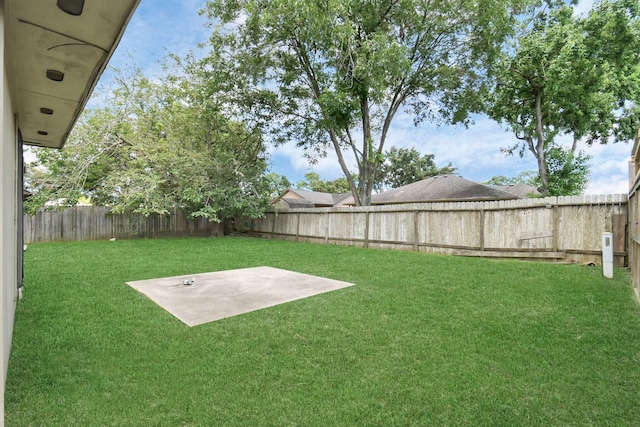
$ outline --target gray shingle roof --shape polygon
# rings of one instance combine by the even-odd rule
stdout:
[[[296,194],[302,198],[311,202],[317,206],[319,205],[332,206],[341,201],[350,195],[350,193],[341,193],[335,194],[320,192],[306,190],[296,189],[290,189],[289,191]]]
[[[276,206],[282,208],[287,208],[287,207],[292,209],[297,208],[314,208],[315,206],[312,202],[307,200],[301,199],[285,198],[279,199],[287,204],[285,205],[281,205],[277,204]]]
[[[290,208],[313,207],[328,207],[341,206],[344,201],[352,195],[349,193],[342,193],[334,194],[297,189],[289,189],[285,194],[272,202],[273,205],[279,200],[283,200],[288,204]],[[296,195],[300,198],[285,197],[291,193]]]
[[[317,206],[318,205],[331,206],[334,204],[333,199],[333,195],[329,193],[318,192],[306,190],[296,189],[289,189],[288,191],[293,193]]]
[[[521,198],[528,198],[531,194],[536,195],[540,195],[540,193],[535,186],[526,184],[515,184],[511,185],[497,185],[492,187],[499,190],[513,194]]]
[[[406,203],[429,201],[469,201],[492,200],[501,200],[518,199],[516,195],[485,185],[474,182],[455,175],[443,175],[425,179],[411,184],[377,194],[372,196],[372,204],[383,204]]]

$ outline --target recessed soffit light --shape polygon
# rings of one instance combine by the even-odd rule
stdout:
[[[82,14],[84,5],[84,0],[57,0],[57,5],[61,10],[70,15],[76,16],[80,16]]]
[[[63,81],[64,77],[64,73],[58,70],[48,69],[47,68],[46,75],[48,79],[55,81],[59,81],[57,82]]]

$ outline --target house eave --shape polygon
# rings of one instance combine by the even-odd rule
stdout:
[[[5,59],[13,106],[22,135],[25,144],[44,147],[61,148],[65,143],[74,125],[89,99],[108,62],[118,45],[130,20],[141,0],[121,0],[117,2],[105,2],[97,0],[85,0],[82,13],[78,16],[71,15],[60,9],[55,1],[44,2],[37,0],[4,0],[5,26]],[[54,73],[48,73],[48,69],[60,73],[61,79]]]

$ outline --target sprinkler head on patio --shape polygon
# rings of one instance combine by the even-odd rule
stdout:
[[[195,284],[195,277],[193,277],[189,279],[183,279],[182,284],[185,286],[191,286]]]
[[[127,284],[137,290],[189,326],[193,326],[300,299],[354,285],[355,284],[269,267],[250,268],[129,282]],[[194,286],[197,280],[198,285]]]

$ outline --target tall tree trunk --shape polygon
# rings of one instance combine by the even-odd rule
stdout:
[[[294,40],[299,59],[303,65],[306,74],[314,94],[315,99],[320,107],[322,113],[323,119],[329,121],[325,111],[322,105],[319,101],[321,99],[322,91],[319,84],[303,43],[299,40]],[[348,182],[354,198],[354,202],[356,206],[360,206],[361,202],[355,182],[349,171],[342,152],[338,136],[335,129],[331,127],[328,130],[331,142],[337,155],[340,166]]]
[[[362,115],[363,135],[363,143],[362,158],[360,166],[360,200],[361,206],[370,206],[371,202],[372,185],[373,179],[372,161],[371,157],[373,154],[373,142],[371,133],[370,112],[368,99],[368,95],[365,91],[360,97],[360,106]]]
[[[536,124],[535,128],[536,138],[536,142],[535,149],[532,149],[534,144],[530,143],[530,149],[537,158],[538,170],[539,175],[542,186],[541,192],[543,196],[549,195],[549,181],[548,168],[546,160],[545,145],[545,140],[543,124],[542,102],[543,90],[541,87],[534,87],[535,99],[535,104]]]

